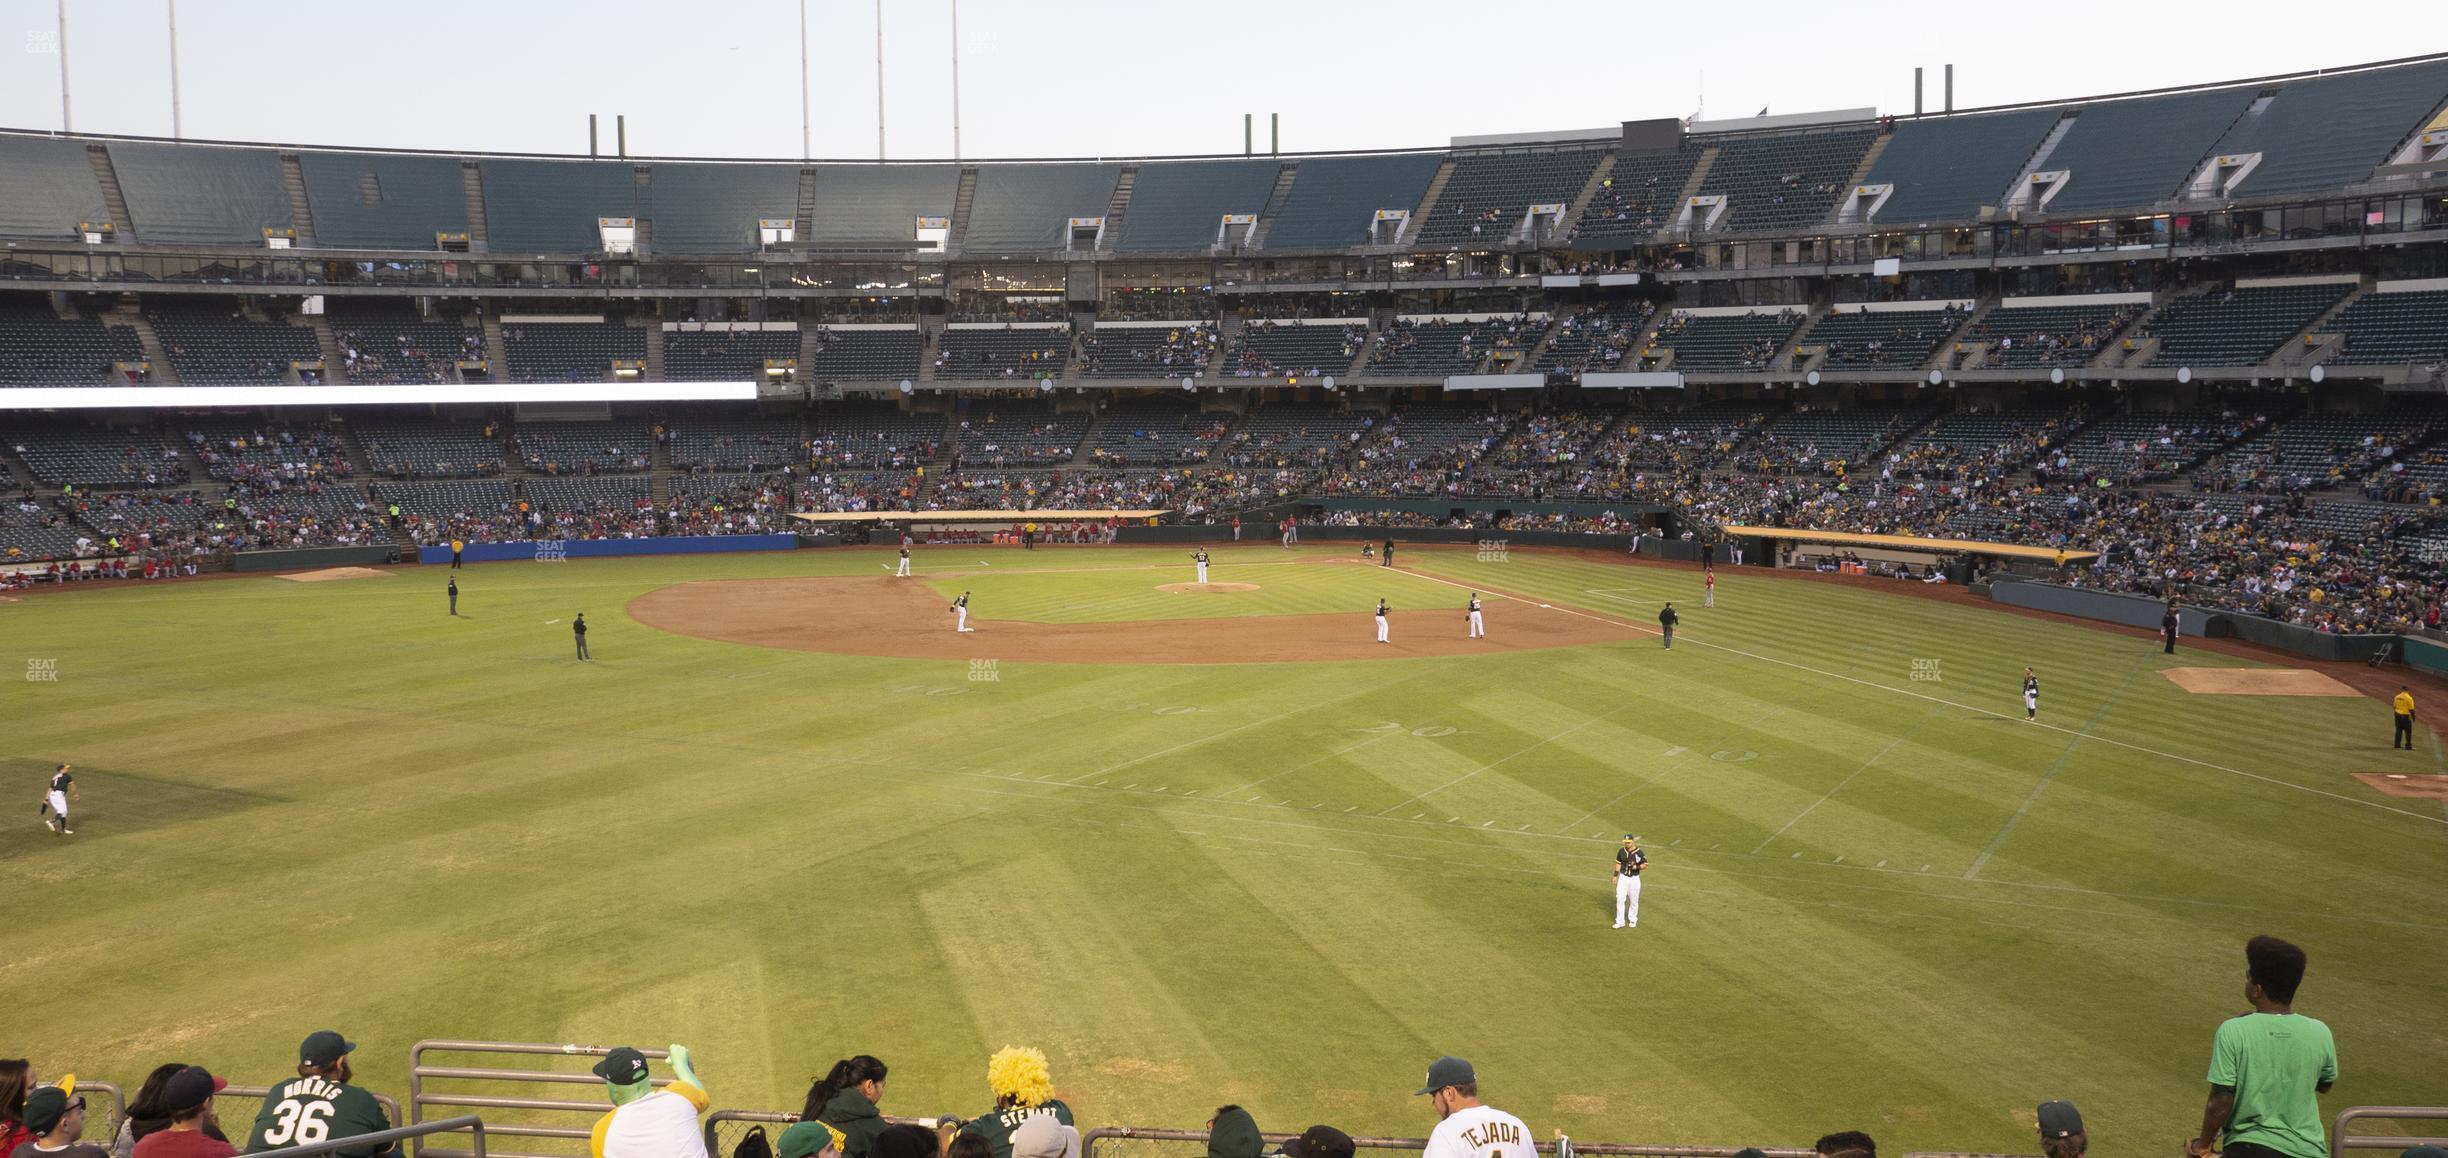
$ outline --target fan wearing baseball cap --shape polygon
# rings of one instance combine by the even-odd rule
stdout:
[[[1310,1127],[1299,1137],[1286,1141],[1281,1148],[1281,1153],[1288,1158],[1354,1158],[1356,1146],[1348,1134],[1330,1125],[1318,1124]]]
[[[1423,1158],[1537,1158],[1533,1133],[1519,1118],[1480,1103],[1474,1068],[1464,1059],[1448,1056],[1437,1059],[1427,1070],[1426,1082],[1415,1096],[1429,1096],[1440,1117],[1423,1152]]]
[[[781,1133],[774,1144],[775,1158],[840,1158],[843,1136],[830,1126],[818,1121],[802,1121],[792,1125]]]
[[[653,1085],[648,1061],[641,1051],[626,1046],[610,1050],[591,1072],[604,1079],[614,1109],[603,1116],[592,1130],[591,1152],[595,1158],[707,1158],[698,1117],[711,1101],[694,1073],[687,1047],[675,1044],[668,1048],[668,1064],[677,1077],[659,1091]]]
[[[1013,1132],[1033,1117],[1047,1117],[1068,1128],[1076,1125],[1071,1109],[1055,1096],[1045,1055],[1035,1048],[1007,1046],[990,1057],[986,1078],[996,1099],[995,1109],[963,1125],[961,1134],[982,1137],[992,1148],[995,1158],[1014,1158]]]
[[[169,1126],[146,1135],[135,1144],[133,1158],[230,1158],[237,1153],[236,1148],[207,1132],[218,1125],[214,1098],[228,1083],[199,1067],[189,1066],[172,1075],[162,1086],[159,1103],[161,1110],[169,1115]]]
[[[358,1047],[339,1033],[325,1029],[308,1035],[301,1043],[296,1077],[273,1088],[264,1100],[245,1149],[251,1153],[380,1132],[394,1128],[388,1114],[370,1092],[354,1085],[349,1057]],[[397,1143],[345,1148],[335,1152],[341,1158],[387,1158],[400,1152]]]
[[[2053,1100],[2039,1104],[2036,1112],[2041,1147],[2045,1158],[2081,1158],[2087,1152],[2087,1136],[2081,1116],[2073,1104],[2063,1100]]]
[[[22,1119],[25,1128],[34,1135],[33,1139],[20,1144],[9,1158],[109,1158],[101,1146],[80,1142],[86,1121],[86,1100],[75,1092],[75,1076],[67,1075],[57,1085],[38,1088],[26,1096]]]

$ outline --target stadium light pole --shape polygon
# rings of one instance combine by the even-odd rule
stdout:
[[[953,159],[958,161],[961,155],[959,35],[958,28],[958,0],[950,0],[950,20],[951,42],[950,49],[952,116],[952,145]]]
[[[798,41],[802,103],[802,160],[807,160],[811,155],[809,71],[806,0],[799,0],[798,8],[799,22],[799,37]]]
[[[167,0],[169,57],[169,78],[174,140],[183,139],[183,119],[181,110],[176,0]]]
[[[67,26],[67,0],[57,0],[57,50],[60,62],[59,67],[63,133],[73,131],[70,89]]]
[[[876,51],[876,72],[878,103],[877,107],[879,162],[885,160],[886,154],[885,119],[884,46],[884,9],[883,0],[875,0]]]

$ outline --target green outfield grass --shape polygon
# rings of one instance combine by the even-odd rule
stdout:
[[[131,1083],[173,1057],[252,1082],[285,1073],[305,1032],[331,1025],[360,1040],[363,1081],[399,1094],[408,1045],[421,1036],[691,1045],[718,1106],[795,1108],[809,1078],[839,1056],[870,1051],[893,1065],[887,1113],[979,1113],[986,1054],[1007,1042],[1042,1046],[1082,1123],[1196,1126],[1234,1100],[1275,1130],[1328,1120],[1359,1134],[1425,1134],[1432,1115],[1407,1093],[1440,1052],[1474,1059],[1490,1101],[1582,1140],[1788,1144],[1858,1126],[1889,1147],[2029,1151],[2032,1105],[2071,1097],[2106,1152],[2172,1151],[2198,1123],[2211,1031],[2244,1007],[2241,942],[2264,931],[2304,943],[2313,963],[2298,1006],[2337,1031],[2344,1078],[2324,1105],[2438,1103],[2448,1088],[2448,818],[2437,804],[2380,797],[2349,771],[2439,771],[2440,752],[2392,753],[2385,707],[2367,699],[2193,697],[2158,672],[2242,660],[2159,653],[2156,640],[1844,586],[1727,572],[1708,611],[1695,572],[1562,555],[1404,549],[1404,570],[1269,565],[1350,554],[1344,547],[1218,549],[1215,579],[1261,584],[1237,597],[1156,593],[1191,576],[1186,549],[918,549],[936,591],[974,590],[981,621],[1327,612],[1455,606],[1477,585],[1642,624],[1675,599],[1684,638],[1480,657],[1295,665],[995,665],[841,657],[723,644],[645,629],[621,610],[640,592],[698,578],[878,573],[875,551],[480,566],[461,573],[465,619],[445,618],[439,569],[312,585],[257,578],[64,592],[0,607],[0,775],[21,790],[0,842],[11,953],[0,1054]],[[1654,856],[1638,931],[1609,929],[1613,838],[1637,831]],[[53,761],[77,763],[79,835],[54,837],[31,814]],[[2044,680],[2042,725],[2022,723],[2018,677],[2028,663]],[[599,663],[572,663],[568,618],[585,610]],[[17,682],[25,660],[56,660],[57,682]]]

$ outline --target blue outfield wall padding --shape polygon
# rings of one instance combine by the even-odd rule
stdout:
[[[523,561],[560,558],[584,558],[675,554],[726,553],[795,549],[799,538],[789,533],[756,535],[680,536],[654,538],[485,542],[467,544],[462,559],[467,562]],[[420,548],[418,560],[421,564],[449,564],[451,552],[447,544]]]

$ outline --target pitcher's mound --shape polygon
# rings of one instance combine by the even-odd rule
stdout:
[[[2448,775],[2414,774],[2401,774],[2358,772],[2355,776],[2378,791],[2394,797],[2448,801]]]
[[[1157,590],[1168,593],[1236,593],[1258,590],[1258,585],[1251,583],[1227,582],[1193,583],[1174,583],[1160,585]]]
[[[2161,673],[2179,687],[2194,694],[2231,695],[2354,697],[2360,694],[2348,685],[2320,672],[2303,669],[2193,668],[2168,668]]]
[[[338,567],[305,572],[283,574],[276,577],[295,582],[318,582],[383,576],[386,572],[366,567]]]

